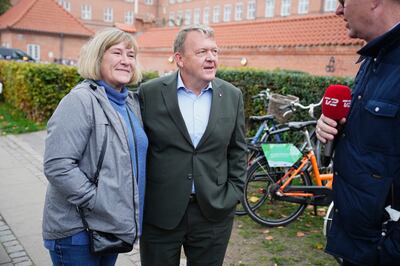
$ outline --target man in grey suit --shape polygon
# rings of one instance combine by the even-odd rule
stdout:
[[[179,265],[182,245],[189,265],[222,265],[232,228],[235,207],[242,196],[246,170],[246,147],[244,129],[244,115],[243,100],[241,91],[229,83],[215,77],[217,67],[219,50],[215,41],[213,31],[210,27],[192,26],[179,31],[174,44],[174,58],[179,70],[173,74],[153,80],[141,85],[139,91],[142,102],[142,112],[145,130],[149,139],[147,174],[143,232],[140,244],[142,266]]]

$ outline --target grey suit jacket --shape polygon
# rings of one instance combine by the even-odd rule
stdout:
[[[182,218],[188,205],[193,179],[195,184],[197,200],[203,215],[211,221],[218,221],[233,213],[234,208],[242,196],[246,170],[246,148],[244,128],[244,114],[242,92],[231,84],[220,79],[212,80],[212,101],[209,121],[204,134],[196,148],[192,144],[189,134],[179,108],[177,97],[177,71],[173,74],[153,80],[141,85],[139,89],[144,127],[149,139],[149,143],[147,167],[147,183],[144,212],[144,222],[166,229],[171,229],[176,227]]]

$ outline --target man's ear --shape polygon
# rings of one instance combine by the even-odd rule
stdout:
[[[178,67],[181,67],[179,68],[183,67],[182,55],[178,52],[174,54],[174,59]]]

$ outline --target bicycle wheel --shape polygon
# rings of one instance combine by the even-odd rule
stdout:
[[[323,234],[326,238],[331,226],[331,225],[333,217],[334,204],[333,201],[332,201],[328,208],[328,209],[324,218],[323,230]]]
[[[249,168],[244,190],[244,197],[243,201],[245,209],[251,218],[256,222],[262,225],[273,227],[286,225],[293,221],[302,214],[307,205],[303,203],[289,202],[286,197],[280,197],[273,192],[277,187],[276,181],[280,179],[289,168],[270,168],[265,157],[261,157]],[[294,178],[291,185],[299,186],[311,184],[310,176],[306,170]]]
[[[247,214],[247,212],[242,203],[238,203],[240,204],[237,204],[235,212],[236,217],[237,216],[243,216]]]

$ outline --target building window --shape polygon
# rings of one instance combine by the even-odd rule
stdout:
[[[218,23],[220,19],[220,6],[215,6],[213,10],[213,23]]]
[[[241,3],[237,3],[235,7],[235,20],[238,21],[242,20],[243,8],[243,4]]]
[[[335,11],[337,6],[337,1],[335,0],[325,0],[324,3],[324,11],[327,12]]]
[[[175,0],[169,0],[170,5],[171,4],[175,4]]]
[[[132,25],[134,22],[134,15],[133,11],[126,11],[124,17],[124,23],[127,24]]]
[[[184,24],[186,25],[190,25],[191,23],[191,10],[186,10],[185,13],[185,19]]]
[[[205,7],[203,11],[203,23],[204,25],[208,25],[209,23],[209,9],[210,11],[209,7]]]
[[[134,0],[124,0],[127,2],[134,2]]]
[[[176,23],[178,26],[182,25],[183,16],[183,12],[182,10],[178,10],[177,13],[176,19]]]
[[[265,7],[265,17],[274,17],[275,7],[275,0],[266,0]]]
[[[286,16],[290,15],[291,4],[291,0],[282,0],[281,7],[281,16]]]
[[[27,53],[34,59],[38,61],[40,61],[40,46],[36,44],[28,44],[27,47]]]
[[[90,5],[84,4],[85,5],[81,5],[81,18],[85,20],[90,20],[92,16],[91,7]]]
[[[231,12],[232,6],[230,5],[224,5],[224,10],[223,21],[225,22],[229,22],[231,19]]]
[[[69,12],[71,11],[71,5],[70,1],[62,0],[58,0],[59,5],[63,7],[63,8]]]
[[[169,15],[168,22],[168,26],[172,27],[175,26],[175,16],[174,12],[170,12]]]
[[[177,0],[177,3],[182,3],[184,1],[182,0]]]
[[[146,0],[143,2],[147,5],[153,5],[153,0]]]
[[[247,13],[247,19],[255,19],[256,17],[256,1],[254,0],[249,0],[248,4]]]
[[[300,14],[304,14],[308,13],[309,3],[309,1],[307,0],[299,0],[298,9],[298,13]]]
[[[201,12],[199,8],[195,8],[197,9],[194,9],[193,22],[193,24],[200,24],[200,20]]]
[[[107,22],[112,22],[113,20],[113,8],[105,8],[104,11],[104,21]]]

